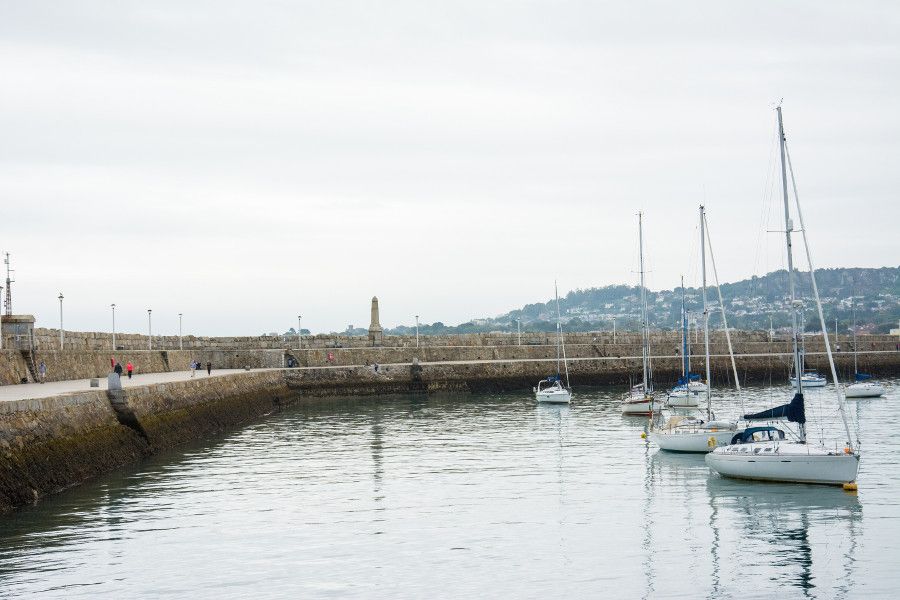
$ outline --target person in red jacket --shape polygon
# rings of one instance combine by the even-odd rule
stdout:
[[[126,364],[126,368],[127,374],[129,379],[132,378],[132,375],[134,367],[132,363],[130,361]]]

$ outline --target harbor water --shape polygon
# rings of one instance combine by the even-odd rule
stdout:
[[[293,407],[214,438],[153,457],[0,518],[0,597],[97,598],[277,598],[675,597],[684,598],[882,598],[900,595],[900,474],[896,466],[900,448],[894,417],[900,398],[900,381],[892,380],[886,398],[847,401],[863,453],[857,494],[836,487],[748,482],[723,479],[707,470],[703,456],[662,453],[640,437],[647,419],[622,417],[618,401],[621,390],[576,388],[572,406],[537,406],[531,393],[424,395],[325,401]],[[811,438],[844,439],[828,388],[807,392]],[[745,389],[747,411],[789,401],[791,392],[786,386]],[[718,415],[739,413],[736,394],[726,392]]]

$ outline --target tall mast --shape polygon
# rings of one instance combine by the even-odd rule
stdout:
[[[639,245],[640,267],[640,280],[642,335],[643,386],[644,394],[649,393],[648,362],[648,351],[649,339],[647,319],[646,294],[645,289],[643,246],[642,221],[642,212],[639,212]]]
[[[793,223],[790,217],[787,178],[787,169],[785,157],[785,137],[781,107],[777,106],[777,111],[781,165],[784,210],[787,262],[792,325],[792,339],[794,370],[796,377],[796,393],[802,393],[802,368],[800,356],[800,349],[798,343],[798,318],[795,291],[795,286],[791,234],[793,230]],[[805,439],[805,430],[801,424],[801,434]]]
[[[837,373],[824,319],[824,315],[815,275],[815,268],[812,258],[796,185],[789,152],[783,145],[790,172],[798,218],[800,222],[805,251],[810,272],[810,278],[826,352],[833,380],[837,403],[847,438],[847,443],[850,450],[854,452],[854,447],[844,403],[844,397]],[[805,429],[801,427],[801,433],[805,435]]]
[[[689,384],[690,361],[688,347],[689,340],[688,337],[688,328],[686,308],[685,297],[685,291],[683,277],[681,275],[682,300],[681,302],[682,322],[682,343],[683,365],[683,375],[685,379],[685,383]]]
[[[744,409],[738,372],[736,366],[735,358],[728,325],[724,303],[716,267],[715,258],[707,221],[704,213],[704,223],[706,230],[706,241],[708,246],[711,265],[718,297],[720,311],[723,323],[724,330],[734,377],[742,414],[744,414]]]
[[[566,388],[570,387],[566,356],[565,355],[565,350],[564,343],[561,332],[561,317],[557,283],[555,280],[554,284],[557,312],[558,345],[557,347],[558,353],[558,375],[559,373],[559,350],[562,349],[562,358],[566,379]]]
[[[853,322],[852,326],[853,332],[853,340],[854,362],[854,378],[855,380],[858,372],[857,342],[856,333],[856,324],[855,301],[855,287],[854,285],[853,296],[851,302]]]
[[[557,287],[557,283],[555,279],[554,283],[555,293],[555,297],[557,309],[557,321],[556,325],[557,331],[557,342],[556,346],[557,354],[557,377],[561,376],[561,370],[560,368],[561,364],[560,343],[561,337],[560,316],[558,294]]]
[[[702,204],[700,210],[701,261],[702,281],[702,291],[704,331],[706,382],[707,419],[711,421],[711,389],[712,385],[711,378],[710,352],[709,341],[709,318],[707,298],[705,233],[705,210]]]

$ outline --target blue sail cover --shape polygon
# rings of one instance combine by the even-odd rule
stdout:
[[[864,381],[872,378],[872,375],[864,373],[856,373],[855,377],[856,381]]]
[[[787,418],[788,421],[804,424],[806,422],[805,415],[804,399],[802,393],[797,393],[789,404],[787,404],[753,414],[747,414],[743,416],[744,420],[752,421],[757,420],[769,420],[781,418]]]
[[[685,385],[689,381],[700,381],[700,374],[689,373],[688,378],[680,377],[677,382],[678,386]]]

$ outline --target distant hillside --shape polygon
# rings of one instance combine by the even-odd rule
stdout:
[[[844,268],[817,270],[817,282],[829,331],[833,330],[835,316],[842,334],[850,327],[854,306],[858,328],[862,331],[886,333],[891,327],[897,327],[900,319],[900,267],[878,268]],[[636,286],[616,285],[572,291],[559,300],[564,328],[568,331],[587,331],[610,330],[614,319],[618,330],[638,330],[640,318],[640,288]],[[721,285],[729,326],[744,329],[769,329],[770,317],[775,328],[790,326],[790,317],[787,311],[788,283],[787,270],[780,270],[763,276]],[[477,319],[453,327],[438,323],[420,325],[420,334],[495,332],[516,332],[516,320],[520,318],[523,330],[550,331],[555,330],[555,304],[551,301],[531,304],[496,317]],[[681,287],[674,290],[648,291],[649,318],[653,328],[670,329],[680,327]],[[798,297],[804,298],[806,329],[811,332],[820,330],[808,272],[797,272]],[[699,288],[685,288],[686,306],[694,319],[702,311],[702,298]],[[414,334],[414,327],[400,326],[386,331],[390,334]],[[711,307],[718,308],[718,298],[715,289],[710,287],[708,295]],[[710,326],[721,327],[721,319],[718,313],[712,313]]]

